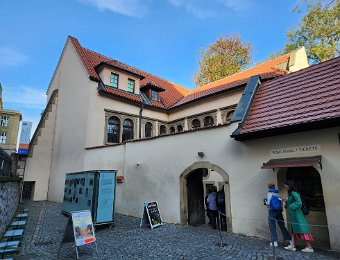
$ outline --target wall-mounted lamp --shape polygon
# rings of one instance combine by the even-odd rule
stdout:
[[[202,158],[203,156],[204,158],[204,152],[198,152],[198,156]]]
[[[137,167],[141,165],[140,164],[142,163],[138,162],[136,164]]]

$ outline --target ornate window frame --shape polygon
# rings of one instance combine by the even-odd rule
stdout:
[[[231,119],[232,115],[229,117],[229,121],[227,118],[228,113],[234,113],[236,109],[237,105],[230,105],[232,106],[225,107],[220,109],[221,113],[222,121],[223,124],[229,124],[231,123]]]
[[[193,129],[192,124],[193,120],[198,119],[200,121],[200,125],[201,125],[199,129],[204,128],[204,118],[208,116],[211,116],[213,118],[214,122],[213,126],[217,125],[217,109],[213,109],[215,110],[212,110],[205,112],[189,116],[188,118],[187,116],[188,124],[188,129],[190,130],[194,130],[194,127]]]

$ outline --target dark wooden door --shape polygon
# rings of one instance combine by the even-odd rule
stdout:
[[[25,181],[23,186],[22,197],[23,200],[31,200],[33,195],[33,193],[35,182],[33,181],[27,181],[27,182]]]
[[[199,169],[194,171],[187,177],[187,178],[188,210],[188,224],[192,226],[196,226],[201,225],[205,223],[204,197],[203,180],[202,175],[203,171],[202,170],[204,169]]]

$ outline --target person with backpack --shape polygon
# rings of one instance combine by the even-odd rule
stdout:
[[[277,222],[282,233],[284,240],[289,241],[291,245],[291,237],[285,225],[282,213],[283,207],[283,202],[280,196],[279,195],[274,183],[267,184],[269,189],[266,200],[265,201],[268,208],[268,219],[271,236],[271,239],[270,246],[278,247],[276,227],[276,222]]]
[[[310,253],[314,252],[314,251],[311,245],[311,242],[313,239],[310,228],[307,222],[301,209],[303,204],[300,196],[298,192],[297,193],[297,188],[293,180],[287,180],[284,186],[288,193],[288,197],[287,201],[289,220],[291,224],[292,234],[292,243],[288,246],[284,248],[287,250],[296,251],[295,245],[298,238],[306,241],[306,247],[300,251]]]

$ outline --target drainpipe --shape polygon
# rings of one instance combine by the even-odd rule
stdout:
[[[142,113],[143,109],[144,105],[143,107],[143,102],[141,102],[141,108],[139,114],[139,139],[141,139],[141,134],[142,120]]]

